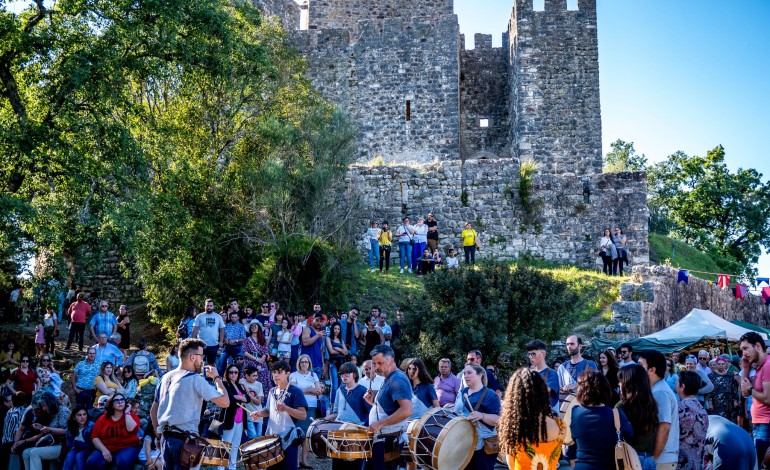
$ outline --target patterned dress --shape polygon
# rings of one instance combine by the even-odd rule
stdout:
[[[703,407],[695,397],[684,399],[678,403],[679,419],[680,437],[678,470],[702,470],[703,464],[706,436],[709,422],[707,413]]]
[[[714,391],[707,396],[707,401],[711,401],[711,406],[713,410],[712,414],[719,415],[733,422],[737,422],[737,408],[736,403],[740,398],[738,384],[731,373],[720,374],[713,373],[708,375],[714,386]]]
[[[555,470],[561,457],[563,440],[566,427],[564,423],[558,418],[554,418],[559,426],[560,431],[558,439],[548,442],[542,442],[535,445],[528,443],[525,445],[519,445],[515,455],[507,454],[506,459],[509,470]]]
[[[258,380],[262,385],[264,390],[269,390],[274,386],[272,380],[270,372],[267,364],[262,364],[244,357],[244,367],[250,365],[254,367],[258,370]],[[260,344],[251,336],[247,338],[243,344],[243,352],[256,357],[269,354],[269,345],[265,344],[265,345]]]

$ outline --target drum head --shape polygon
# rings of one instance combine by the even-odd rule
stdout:
[[[278,437],[274,436],[266,436],[264,437],[259,437],[251,440],[240,446],[241,452],[245,454],[256,452],[275,444],[279,439]]]
[[[566,430],[564,438],[564,445],[572,445],[574,441],[571,435],[570,425],[571,421],[572,411],[574,407],[578,405],[577,399],[575,395],[568,395],[565,400],[561,402],[560,407],[560,417],[566,426]]]
[[[435,470],[459,470],[465,468],[472,457],[474,451],[477,443],[477,432],[475,427],[471,421],[465,418],[455,418],[449,422],[439,436],[438,441],[434,450],[433,461],[436,466]]]

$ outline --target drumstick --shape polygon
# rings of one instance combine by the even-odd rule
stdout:
[[[463,396],[466,400],[469,407],[469,413],[473,412],[473,406],[471,403],[467,394],[463,395]]]

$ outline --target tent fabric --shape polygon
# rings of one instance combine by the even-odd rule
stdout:
[[[744,328],[761,333],[764,333],[770,337],[770,329],[757,325],[742,321],[739,320],[735,320],[730,322]]]
[[[720,339],[735,343],[745,333],[752,330],[728,321],[708,310],[694,309],[683,318],[669,327],[647,336],[623,341],[616,341],[600,338],[592,340],[591,345],[594,350],[602,350],[611,346],[617,349],[620,344],[626,343],[631,344],[635,351],[650,350],[657,350],[665,354],[680,350],[704,340],[713,340]],[[759,332],[763,339],[768,339],[768,333]]]

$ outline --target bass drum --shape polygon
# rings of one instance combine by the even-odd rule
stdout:
[[[328,432],[334,430],[338,430],[342,427],[344,423],[337,421],[322,419],[317,419],[312,422],[307,429],[305,445],[307,445],[309,450],[316,458],[323,459],[329,458],[327,457],[328,447],[327,442]]]
[[[242,458],[246,470],[259,470],[268,468],[281,462],[284,458],[283,449],[281,440],[278,436],[270,435],[253,439],[240,446]]]
[[[574,441],[571,435],[570,427],[572,411],[574,407],[579,405],[575,394],[571,394],[564,397],[560,404],[560,417],[566,427],[563,445],[574,445]]]
[[[478,437],[475,425],[465,417],[452,411],[441,408],[433,408],[418,420],[413,421],[407,433],[411,453],[417,465],[434,470],[461,470],[470,462],[477,444]]]

